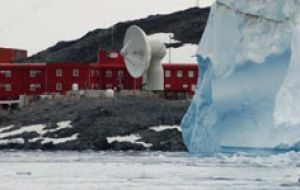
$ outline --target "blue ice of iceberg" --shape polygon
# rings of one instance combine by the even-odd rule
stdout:
[[[300,57],[298,53],[300,46],[300,0],[266,0],[262,1],[244,0],[216,0],[212,7],[207,26],[197,52],[200,71],[196,93],[188,110],[182,121],[183,140],[190,152],[195,153],[212,153],[220,150],[220,146],[249,147],[274,147],[279,144],[293,144],[300,140]]]
[[[196,92],[191,105],[189,109],[182,122],[183,138],[185,143],[187,147],[191,153],[211,153],[215,152],[219,150],[219,140],[217,126],[217,114],[213,104],[212,95],[212,72],[211,74],[212,65],[209,59],[204,59],[200,56],[198,56],[199,70],[200,72]]]

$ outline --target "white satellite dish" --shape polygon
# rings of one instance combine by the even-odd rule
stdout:
[[[133,78],[138,78],[143,76],[144,86],[146,90],[160,91],[164,89],[164,80],[163,69],[161,64],[161,60],[163,59],[166,54],[166,48],[164,44],[159,41],[155,40],[148,40],[147,36],[143,30],[137,26],[133,25],[134,26],[129,27],[125,35],[123,48],[120,53],[124,56],[126,66],[128,71]]]

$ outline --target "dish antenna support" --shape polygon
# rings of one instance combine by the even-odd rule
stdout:
[[[149,40],[147,36],[143,30],[134,24],[133,26],[129,27],[125,35],[123,47],[121,53],[124,57],[126,66],[129,73],[132,77],[136,78],[143,77],[143,86],[145,90],[160,91],[164,90],[164,72],[161,63],[162,59],[166,56],[166,49],[165,45],[161,42],[157,40]]]

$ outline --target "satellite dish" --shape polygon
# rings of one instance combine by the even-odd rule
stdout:
[[[155,40],[148,40],[147,36],[143,30],[137,26],[133,25],[134,26],[129,27],[125,35],[123,47],[121,53],[124,57],[126,66],[129,73],[132,77],[136,78],[143,77],[144,85],[146,90],[152,90],[156,91],[163,90],[164,81],[163,70],[161,63],[161,59],[162,60],[166,54],[166,48],[164,44],[159,41]]]

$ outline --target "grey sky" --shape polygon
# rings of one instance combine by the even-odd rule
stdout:
[[[50,46],[61,40],[69,40],[80,37],[90,30],[103,27],[108,27],[115,23],[132,19],[142,18],[152,14],[157,14],[170,13],[174,11],[188,8],[196,5],[197,0],[109,0],[111,1],[103,0],[0,0],[0,46],[5,47],[14,47],[28,49],[30,53],[34,53]],[[209,6],[213,0],[199,0],[201,6]]]

